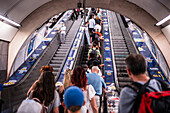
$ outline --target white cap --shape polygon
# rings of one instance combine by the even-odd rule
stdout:
[[[25,99],[27,100],[23,100],[19,108],[18,109],[17,113],[41,113],[42,107],[43,106],[39,103],[31,99]]]

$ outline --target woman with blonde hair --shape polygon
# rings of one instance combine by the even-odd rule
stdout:
[[[68,87],[72,85],[71,83],[71,79],[72,71],[71,69],[67,69],[65,72],[63,84],[64,88],[64,90]]]
[[[59,88],[59,89],[58,93],[59,91],[60,100],[61,104],[63,101],[63,98],[64,92],[67,87],[72,86],[71,80],[72,70],[71,69],[67,69],[65,72],[64,76],[63,85],[62,84]],[[61,105],[59,107],[59,111],[60,113],[64,113],[64,110],[66,113],[66,109],[63,109],[65,108]]]

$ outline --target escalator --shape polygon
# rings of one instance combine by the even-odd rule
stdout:
[[[91,46],[89,45],[85,45],[83,51],[82,56],[83,56],[81,60],[80,65],[82,67],[86,70],[87,70],[87,66],[88,58],[88,52]]]
[[[109,11],[109,15],[110,25],[111,33],[112,39],[111,37],[113,48],[113,50],[112,50],[114,54],[116,68],[118,84],[117,89],[119,92],[123,87],[124,86],[131,83],[132,81],[128,76],[128,74],[126,70],[126,66],[125,61],[126,57],[131,53],[137,53],[136,49],[135,51],[135,46],[133,44],[131,39],[130,41],[130,37],[123,23],[122,19],[119,14],[114,13]]]
[[[60,43],[58,39],[59,39],[59,34],[56,34],[55,38],[53,39],[46,49],[41,55],[37,61],[32,67],[28,73],[24,77],[20,82],[13,86],[7,87],[3,90],[3,92],[2,96],[5,102],[4,103],[2,107],[2,109],[3,113],[11,113],[16,112],[17,109],[22,101],[22,100],[26,98],[26,94],[28,90],[34,82],[36,80],[37,80],[40,74],[40,70],[42,66],[49,64],[50,65],[54,68],[54,73],[56,76],[57,79],[58,77],[58,76],[61,71],[63,63],[64,63],[71,45],[72,45],[72,43],[76,34],[81,22],[81,19],[79,19],[75,21],[69,20],[66,23],[67,29],[67,33],[66,37],[65,44],[58,44]]]
[[[74,39],[74,37],[75,37],[80,25],[81,21],[80,17],[79,19],[74,22],[67,35],[66,34],[65,43],[60,45],[58,49],[56,51],[54,55],[51,60],[50,59],[49,65],[53,67],[54,71],[54,73],[53,71],[54,75],[58,75],[56,77],[57,80],[59,74],[60,74],[64,64],[69,51]]]

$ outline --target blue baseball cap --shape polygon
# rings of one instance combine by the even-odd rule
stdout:
[[[82,91],[79,87],[75,86],[71,86],[67,88],[64,94],[64,103],[68,109],[72,106],[80,106],[81,107],[83,105],[84,101],[84,96]]]

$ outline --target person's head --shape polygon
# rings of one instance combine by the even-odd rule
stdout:
[[[97,29],[96,32],[99,32],[99,29]]]
[[[95,41],[93,44],[93,47],[96,47],[97,45]]]
[[[57,19],[55,18],[53,18],[53,22],[56,23],[57,21]]]
[[[98,60],[96,59],[94,60],[92,65],[94,66],[98,66],[99,64],[98,65]]]
[[[84,68],[83,68],[79,66],[80,67],[78,67],[73,70],[73,75],[72,73],[71,80],[72,84],[78,87],[86,89],[87,81],[86,73],[85,72]]]
[[[65,72],[63,84],[64,88],[65,89],[71,85],[71,80],[72,70],[71,69],[67,69]]]
[[[65,26],[65,23],[63,21],[62,26]]]
[[[91,70],[92,73],[97,73],[98,75],[99,71],[99,67],[97,66],[93,66]]]
[[[129,76],[131,73],[135,76],[137,76],[141,74],[145,74],[147,66],[146,63],[144,56],[143,56],[140,54],[130,54],[126,59],[125,61],[127,66],[127,69]]]
[[[89,19],[92,19],[92,15],[90,15]]]
[[[91,51],[90,55],[90,59],[96,58],[95,57],[94,52],[93,54]]]
[[[100,20],[99,17],[96,17],[96,24],[100,24]]]
[[[41,70],[39,71],[43,72],[45,71],[49,71],[53,72],[54,71],[52,67],[48,65],[46,66],[42,66]]]
[[[66,106],[66,109],[67,107],[69,113],[73,113],[77,112],[81,113],[81,108],[83,105],[84,103],[85,105],[84,100],[84,96],[82,90],[76,86],[71,86],[69,87],[68,87],[64,93],[64,106]]]
[[[45,106],[48,106],[54,98],[55,84],[54,80],[55,78],[52,72],[50,71],[46,71],[42,72],[40,77],[39,77],[38,81],[34,87],[33,88],[32,98],[38,98],[41,102],[42,104],[44,100],[45,103]]]
[[[99,18],[97,14],[96,15],[96,20],[99,20]]]

